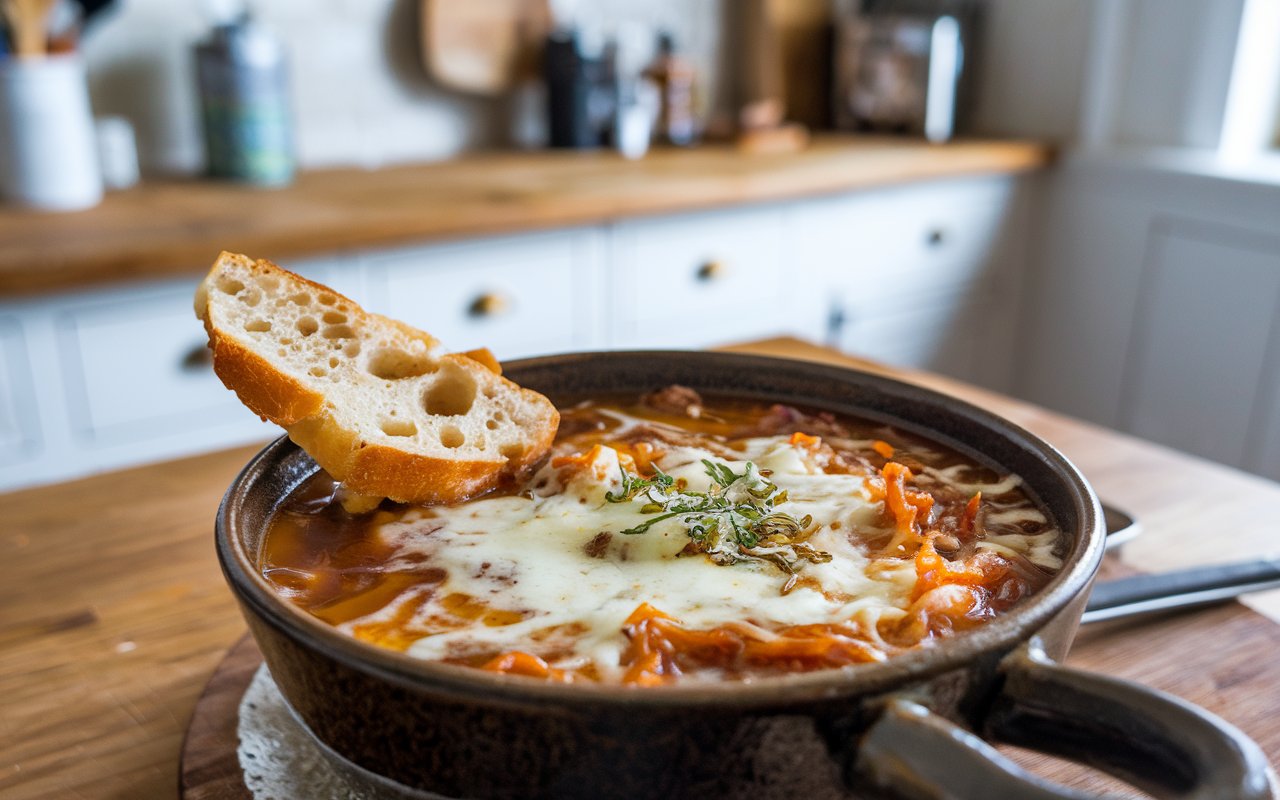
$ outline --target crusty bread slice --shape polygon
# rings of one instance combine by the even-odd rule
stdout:
[[[352,492],[414,503],[456,503],[494,487],[506,476],[525,470],[547,453],[558,427],[559,415],[549,399],[501,377],[497,363],[487,351],[470,354],[445,354],[434,337],[395,320],[371,313],[337,292],[264,261],[224,252],[197,290],[194,307],[208,334],[215,372],[251,411],[284,427],[291,438]]]

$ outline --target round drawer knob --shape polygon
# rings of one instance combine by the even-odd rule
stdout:
[[[726,275],[728,271],[726,266],[721,260],[709,260],[700,266],[695,274],[698,281],[706,283],[722,278]]]
[[[490,318],[498,316],[510,310],[511,303],[506,296],[495,292],[487,292],[475,298],[468,307],[468,315],[475,318]]]
[[[940,227],[930,228],[926,235],[926,242],[929,247],[935,248],[940,247],[945,244],[948,238],[946,230]]]

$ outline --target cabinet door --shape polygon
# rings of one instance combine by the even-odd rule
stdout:
[[[826,305],[837,324],[819,333],[824,339],[854,353],[899,366],[926,368],[986,385],[1002,386],[1007,382],[1009,354],[1008,337],[1016,302],[996,303],[993,297],[1017,295],[1018,279],[1011,256],[1024,241],[1021,226],[1022,209],[1015,182],[1006,178],[979,178],[869,191],[794,205],[788,230],[803,263],[827,290]]]
[[[129,446],[157,438],[191,436],[190,452],[200,448],[201,430],[225,424],[242,422],[256,430],[256,419],[212,373],[204,332],[191,311],[195,282],[69,303],[54,314],[66,384],[67,404],[75,437],[87,446]]]
[[[782,270],[782,210],[776,207],[739,209],[657,219],[626,221],[614,226],[612,271],[615,335],[617,344],[634,347],[697,347],[770,335],[792,330],[787,299],[789,287]]]
[[[983,362],[989,355],[984,345],[988,338],[988,324],[992,305],[985,291],[976,290],[971,292],[942,293],[877,300],[873,308],[869,303],[852,305],[841,329],[838,345],[844,351],[895,366],[929,370],[965,379],[983,373]]]
[[[373,308],[433,334],[451,351],[488,346],[501,360],[597,345],[591,332],[590,309],[595,307],[591,232],[571,231],[485,240],[481,242],[423,247],[375,254],[366,258]]]
[[[41,443],[40,421],[35,404],[32,381],[24,335],[19,322],[12,317],[0,316],[0,466],[31,459]]]
[[[1274,348],[1280,303],[1280,241],[1234,232],[1226,227],[1199,225],[1163,226],[1152,236],[1130,345],[1123,394],[1123,425],[1134,434],[1225,463],[1243,465],[1260,457],[1252,454],[1258,431],[1268,413],[1262,388],[1269,344]]]
[[[866,191],[823,200],[797,204],[792,210],[791,237],[801,261],[843,298],[937,292],[962,287],[990,275],[1010,243],[1019,235],[1013,223],[1018,199],[1015,182],[1007,178],[982,178],[928,183],[922,185]]]

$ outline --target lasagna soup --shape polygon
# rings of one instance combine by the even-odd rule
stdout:
[[[947,447],[873,422],[739,400],[705,400],[691,390],[675,385],[641,398],[590,400],[567,406],[552,455],[522,483],[455,506],[415,507],[389,504],[359,515],[344,511],[340,489],[322,473],[289,498],[273,519],[261,552],[261,573],[283,597],[355,638],[425,659],[547,680],[651,686],[680,681],[741,680],[879,661],[981,625],[1041,588],[1062,564],[1063,537],[1013,475],[1002,475]]]

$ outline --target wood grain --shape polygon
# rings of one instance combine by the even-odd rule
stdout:
[[[172,798],[178,794],[180,745],[198,697],[228,647],[242,637],[245,628],[217,566],[212,543],[213,519],[221,494],[255,449],[239,449],[103,475],[69,483],[0,495],[0,561],[7,569],[0,591],[0,792],[6,800],[45,798]],[[1272,546],[1275,509],[1280,507],[1280,486],[944,379],[917,373],[898,373],[918,382],[949,389],[1010,417],[1059,445],[1091,478],[1102,495],[1140,517],[1148,532],[1126,548],[1125,559],[1151,571],[1206,560],[1226,560]],[[1177,691],[1221,714],[1260,741],[1274,760],[1280,755],[1280,691],[1264,669],[1277,651],[1274,629],[1254,617],[1211,617],[1221,635],[1183,637],[1185,618],[1170,619],[1158,632],[1166,660],[1137,674],[1146,682]],[[779,339],[739,348],[846,364],[868,365],[795,340]],[[1223,663],[1214,655],[1239,641],[1258,657]],[[1137,670],[1118,653],[1102,664],[1109,671]],[[1280,619],[1280,604],[1259,595],[1250,602]]]
[[[935,145],[904,139],[822,137],[801,153],[744,157],[728,146],[656,150],[643,160],[629,161],[609,152],[492,153],[427,165],[405,166],[375,171],[348,169],[303,173],[291,187],[269,190],[208,181],[154,182],[108,196],[98,208],[61,215],[0,208],[0,297],[11,297],[115,281],[202,274],[223,249],[279,260],[379,246],[602,222],[627,216],[675,212],[733,204],[779,200],[919,180],[986,173],[1010,173],[1042,167],[1051,156],[1047,147],[1037,143],[977,141]]]

